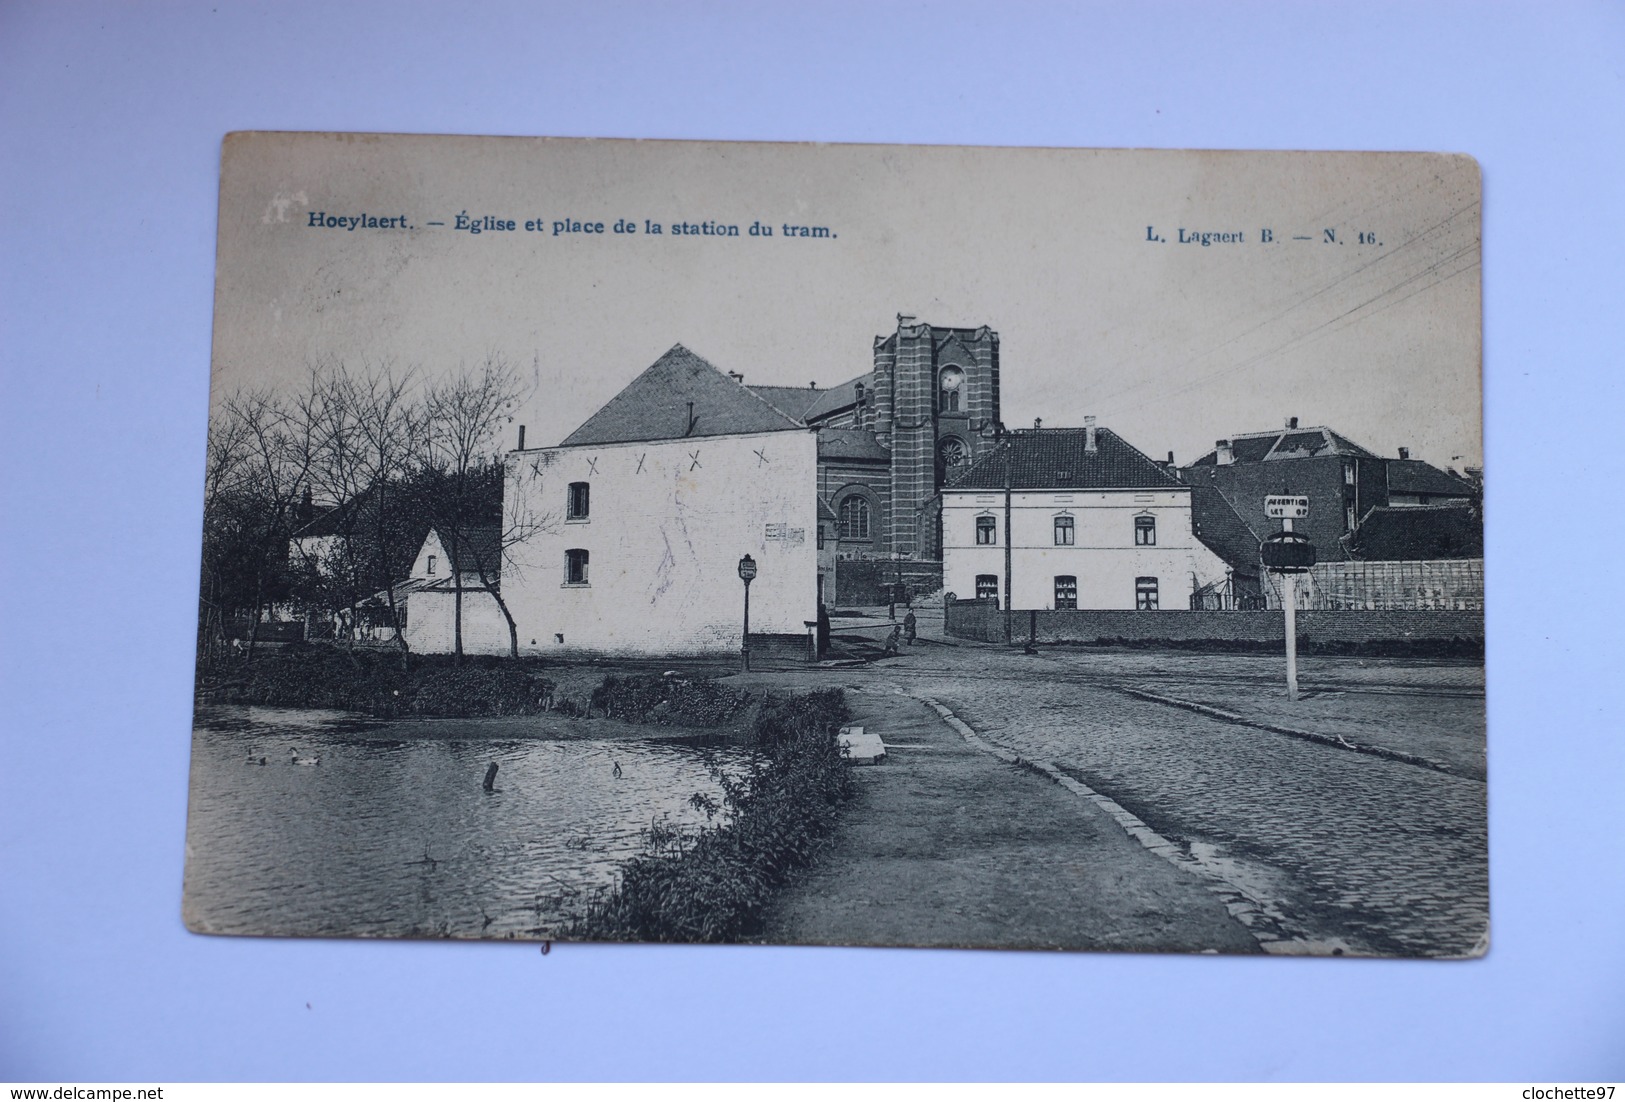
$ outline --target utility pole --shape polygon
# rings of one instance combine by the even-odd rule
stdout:
[[[1013,550],[1012,526],[1013,506],[1012,481],[1009,446],[1006,442],[1004,460],[1004,592],[1003,609],[1004,641],[1008,646],[1012,641],[1012,592]]]

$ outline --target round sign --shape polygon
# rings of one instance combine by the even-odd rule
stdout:
[[[1284,532],[1270,536],[1262,542],[1260,549],[1261,561],[1269,569],[1284,573],[1303,573],[1316,563],[1316,550],[1307,538],[1296,533]]]

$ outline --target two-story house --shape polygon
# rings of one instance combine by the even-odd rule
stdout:
[[[955,478],[942,492],[945,588],[959,598],[991,598],[1010,609],[1185,609],[1198,591],[1226,582],[1227,564],[1193,532],[1191,489],[1109,429],[1096,427],[1088,417],[1085,427],[1021,431],[1004,435],[996,447]]]

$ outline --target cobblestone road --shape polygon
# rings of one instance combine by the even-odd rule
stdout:
[[[1246,657],[1045,654],[1034,658],[998,648],[930,647],[889,665],[849,672],[854,680],[884,679],[903,692],[940,701],[987,738],[1031,758],[1044,759],[1121,805],[1185,850],[1207,875],[1223,880],[1259,903],[1298,951],[1455,957],[1483,950],[1488,911],[1485,786],[1482,782],[1280,736],[1125,696],[1117,685],[1202,680],[1275,692],[1276,663]],[[1323,665],[1316,676],[1363,691],[1419,694],[1473,692],[1482,671],[1460,666],[1423,667],[1347,661]],[[1396,702],[1390,713],[1403,725],[1404,705]]]

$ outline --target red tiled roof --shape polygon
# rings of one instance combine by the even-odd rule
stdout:
[[[661,440],[804,429],[803,424],[678,343],[669,350],[563,441],[563,446]]]
[[[1263,433],[1240,434],[1230,439],[1234,463],[1245,463],[1312,458],[1330,455],[1341,455],[1376,459],[1375,454],[1329,428],[1312,427],[1299,429],[1286,429]],[[1216,466],[1216,452],[1210,452],[1192,462],[1190,466]]]
[[[1419,494],[1466,498],[1477,497],[1477,491],[1471,484],[1420,460],[1388,460],[1386,466],[1389,492],[1394,493]]]
[[[482,565],[487,574],[494,577],[500,574],[501,556],[500,531],[495,527],[471,527],[460,532],[455,550],[448,532],[437,529],[441,544],[449,559],[451,568],[461,573],[477,573]]]
[[[1097,429],[1097,448],[1093,453],[1086,450],[1086,429],[1054,429],[1024,430],[1006,436],[994,450],[975,462],[949,484],[948,489],[1003,489],[1008,467],[1010,488],[1018,490],[1051,489],[1120,489],[1183,488],[1184,484],[1108,428]]]

